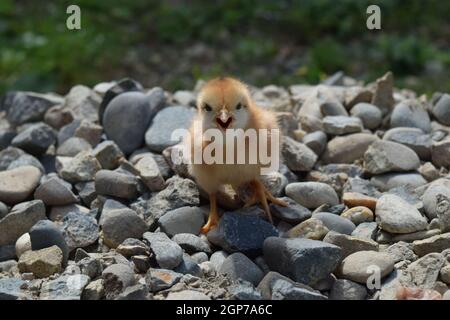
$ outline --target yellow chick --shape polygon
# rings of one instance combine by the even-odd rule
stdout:
[[[253,190],[253,197],[245,203],[246,207],[260,202],[270,222],[272,222],[268,201],[281,206],[287,206],[286,203],[274,197],[265,187],[260,180],[261,168],[267,165],[258,158],[256,162],[251,161],[250,141],[248,136],[243,144],[234,143],[231,148],[234,152],[234,158],[227,146],[230,147],[230,140],[225,137],[227,132],[234,129],[242,129],[246,134],[249,129],[255,129],[257,133],[261,129],[278,129],[276,117],[272,112],[257,107],[251,97],[250,93],[245,84],[233,78],[227,77],[221,77],[209,81],[202,87],[197,99],[198,114],[191,125],[190,132],[191,163],[189,167],[190,174],[194,177],[198,185],[209,195],[210,203],[210,211],[208,220],[201,230],[202,233],[206,233],[216,226],[219,220],[216,197],[218,190],[225,185],[231,185],[235,191],[243,184],[248,184]],[[204,161],[197,163],[192,160],[196,151],[202,154],[213,142],[202,133],[209,129],[214,129],[223,133],[222,147],[217,149],[219,153],[223,152],[224,163],[208,163]],[[271,153],[270,132],[268,136],[257,136],[258,143],[263,143]],[[238,153],[245,151],[245,161],[238,161]],[[195,130],[195,126],[201,126],[201,134]],[[227,151],[232,162],[227,161]],[[211,153],[215,155],[215,151]]]

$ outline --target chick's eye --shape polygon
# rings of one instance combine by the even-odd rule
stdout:
[[[236,107],[236,110],[239,110],[244,107],[241,103],[238,103]]]
[[[208,112],[212,111],[212,108],[207,104],[205,104],[203,108],[204,110]]]

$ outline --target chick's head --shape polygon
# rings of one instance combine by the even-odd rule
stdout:
[[[238,80],[230,78],[216,78],[206,83],[198,95],[197,104],[202,120],[202,125],[204,130],[212,128],[217,128],[223,131],[230,129],[246,129],[250,118],[251,99],[250,94],[246,86]]]

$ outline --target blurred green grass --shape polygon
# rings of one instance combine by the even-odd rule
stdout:
[[[328,75],[340,70],[365,81],[372,81],[388,70],[394,71],[397,85],[411,88],[421,92],[450,91],[450,34],[450,1],[427,0],[401,0],[357,1],[349,0],[257,1],[253,0],[179,1],[119,0],[99,1],[85,0],[75,1],[62,1],[0,0],[0,94],[8,90],[56,91],[64,93],[75,84],[93,85],[99,82],[130,76],[149,86],[159,85],[170,90],[192,88],[195,79],[224,73],[235,75],[255,85],[305,83],[317,83]],[[382,12],[382,31],[369,31],[366,27],[366,9],[369,4],[379,4]],[[82,29],[78,31],[66,30],[66,7],[73,3],[79,4],[82,12]]]

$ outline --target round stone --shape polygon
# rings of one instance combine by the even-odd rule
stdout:
[[[125,92],[112,99],[107,106],[103,118],[103,124],[105,132],[109,139],[113,140],[125,154],[129,154],[141,146],[144,141],[144,135],[152,116],[148,98],[146,95],[140,92]]]
[[[376,272],[380,274],[381,278],[385,277],[394,270],[394,260],[389,254],[375,251],[359,251],[350,255],[343,260],[338,270],[339,273],[343,278],[360,283],[365,285],[368,278]]]
[[[0,201],[4,202],[8,204],[15,204],[20,202],[28,198],[28,196],[32,193],[39,183],[41,176],[40,170],[35,167],[31,166],[24,166],[14,169],[0,172]]]

